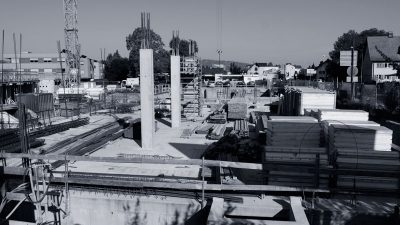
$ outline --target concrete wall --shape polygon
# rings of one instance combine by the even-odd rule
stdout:
[[[71,222],[68,224],[93,225],[105,225],[116,224],[120,225],[124,224],[129,225],[147,225],[160,224],[165,225],[182,224],[186,221],[202,207],[195,199],[189,199],[172,197],[168,197],[160,195],[153,195],[153,193],[148,193],[148,195],[140,194],[118,194],[107,192],[70,191],[70,216],[62,221],[62,224],[66,224],[66,222]]]

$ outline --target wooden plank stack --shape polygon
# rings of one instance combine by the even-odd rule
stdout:
[[[286,116],[271,116],[267,122],[267,127],[266,132],[267,136],[267,140],[266,144],[270,146],[304,147],[320,147],[321,131],[320,126],[318,122],[315,118],[310,117]]]
[[[295,187],[310,187],[327,188],[329,183],[329,176],[326,174],[319,174],[319,168],[328,166],[328,158],[325,148],[304,148],[300,149],[295,147],[282,147],[266,146],[264,149],[264,153],[263,162],[266,173],[268,185],[290,186]]]
[[[236,120],[234,123],[234,130],[240,137],[245,138],[249,137],[249,123],[245,120]]]
[[[207,122],[211,123],[222,124],[223,124],[227,122],[227,116],[225,112],[222,112],[218,111],[212,114],[208,117]]]
[[[283,115],[292,116],[304,115],[304,109],[308,108],[323,109],[336,109],[336,96],[335,92],[331,92],[326,90],[322,90],[314,88],[307,87],[287,86],[285,90],[283,101],[282,110]]]
[[[208,136],[209,139],[214,140],[218,140],[223,137],[226,129],[226,124],[217,124],[219,125],[215,125],[212,130]]]
[[[213,124],[205,123],[201,125],[196,129],[195,133],[198,134],[207,134],[209,133],[212,128],[213,130],[214,125]]]
[[[232,120],[239,119],[245,119],[247,116],[247,103],[245,99],[241,98],[234,98],[228,102],[228,119],[234,119]]]

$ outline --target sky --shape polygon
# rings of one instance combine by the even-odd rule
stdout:
[[[222,4],[222,31],[221,35],[222,49],[221,60],[231,60],[249,63],[260,62],[272,62],[276,64],[291,63],[307,66],[323,60],[333,48],[333,44],[339,36],[351,29],[358,31],[370,28],[375,28],[393,31],[394,35],[400,35],[400,0],[220,0]],[[100,58],[100,48],[105,48],[108,54],[117,50],[124,56],[128,56],[125,39],[136,28],[140,26],[140,12],[151,12],[151,28],[160,35],[167,46],[172,36],[172,30],[180,30],[180,38],[197,40],[199,47],[199,56],[205,59],[218,59],[217,46],[219,36],[217,30],[217,0],[78,0],[78,33],[81,46],[81,53],[96,59]],[[12,33],[22,34],[22,50],[43,53],[57,51],[56,40],[64,41],[63,0],[0,0],[0,29],[5,29],[5,53],[13,53]]]

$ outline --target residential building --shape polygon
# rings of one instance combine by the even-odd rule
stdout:
[[[50,80],[61,81],[62,75],[60,65],[60,61],[58,53],[41,53],[23,52],[20,57],[18,53],[16,60],[14,54],[5,54],[4,57],[5,61],[3,66],[4,68],[4,72],[10,74],[15,72],[16,63],[21,70],[23,75],[37,75],[39,80]],[[80,72],[82,81],[87,81],[91,79],[98,79],[103,77],[102,67],[100,62],[82,55],[80,63]],[[66,65],[65,60],[65,53],[62,53],[61,56],[62,72],[66,73],[65,72]]]
[[[278,70],[280,69],[279,66],[271,66],[266,63],[254,63],[254,64],[250,66],[251,67],[247,70],[247,74],[250,75],[263,75],[265,71],[272,70]]]
[[[285,65],[283,69],[283,71],[285,75],[286,80],[290,79],[294,79],[300,72],[301,68],[300,66],[293,65],[289,63],[285,64]]]
[[[397,75],[397,70],[392,67],[391,62],[400,63],[400,36],[393,36],[391,33],[387,36],[375,36],[367,37],[367,46],[364,58],[362,65],[362,82],[369,82],[374,81],[378,83],[382,82],[391,81],[400,81]]]

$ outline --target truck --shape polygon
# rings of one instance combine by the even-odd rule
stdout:
[[[127,78],[126,80],[122,80],[121,85],[122,89],[123,87],[128,88],[134,88],[135,86],[139,86],[139,77],[135,78]]]

